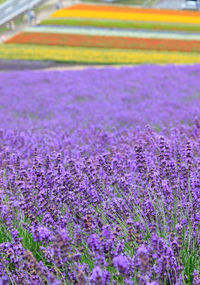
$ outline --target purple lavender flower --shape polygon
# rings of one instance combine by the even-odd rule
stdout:
[[[198,270],[194,270],[193,275],[193,283],[191,283],[195,285],[200,284],[200,278],[199,271]]]
[[[0,280],[0,285],[8,285],[9,283],[8,277],[6,276],[2,276]]]
[[[93,270],[90,279],[91,284],[99,285],[103,285],[103,273],[100,267],[98,266],[96,266]]]
[[[122,254],[120,254],[120,255],[114,258],[113,261],[114,264],[117,269],[120,273],[120,274],[125,275],[127,275],[129,273],[130,267],[130,262],[128,258]]]

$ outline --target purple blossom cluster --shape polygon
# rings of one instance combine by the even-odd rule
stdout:
[[[109,68],[99,70],[91,69],[82,71],[50,72],[30,72],[0,73],[0,221],[0,284],[41,284],[114,285],[123,284],[127,285],[200,284],[200,114],[199,110],[200,96],[200,66],[139,66],[141,67],[115,69]]]

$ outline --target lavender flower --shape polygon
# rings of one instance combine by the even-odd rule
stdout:
[[[121,254],[120,255],[114,258],[113,261],[114,264],[117,269],[120,273],[121,274],[123,275],[127,275],[129,273],[130,267],[130,263],[129,259],[125,256]]]

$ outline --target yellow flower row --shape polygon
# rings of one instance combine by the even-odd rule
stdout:
[[[51,15],[51,18],[74,18],[101,19],[119,20],[136,21],[152,22],[169,23],[173,23],[194,24],[200,24],[200,17],[196,17],[183,15],[175,15],[155,14],[134,12],[130,13],[116,12],[109,12],[111,11],[105,12],[99,11],[83,10],[75,9],[71,10],[66,9],[62,9],[57,11]]]
[[[39,46],[8,44],[0,45],[0,59],[15,59],[38,60],[53,60],[57,61],[68,62],[102,64],[145,64],[151,63],[166,64],[170,63],[179,64],[187,64],[200,63],[200,55],[195,53],[191,54],[187,53],[171,52],[164,52],[148,51],[134,50],[130,51],[114,49],[107,49],[85,48],[70,48],[50,46]]]

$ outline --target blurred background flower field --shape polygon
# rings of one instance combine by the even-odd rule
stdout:
[[[1,46],[0,58],[6,59],[13,58],[11,59],[52,60],[65,62],[82,63],[120,64],[149,63],[192,63],[199,62],[200,36],[199,32],[200,26],[199,13],[191,11],[175,11],[151,9],[104,5],[86,4],[78,4],[61,9],[53,13],[50,18],[43,21],[38,25],[33,27],[29,27],[24,31],[7,40],[5,44]],[[54,46],[53,50],[54,56],[52,54],[52,49],[48,46]],[[73,47],[73,51],[69,50],[65,48]],[[148,50],[148,53],[142,53],[143,50]]]

